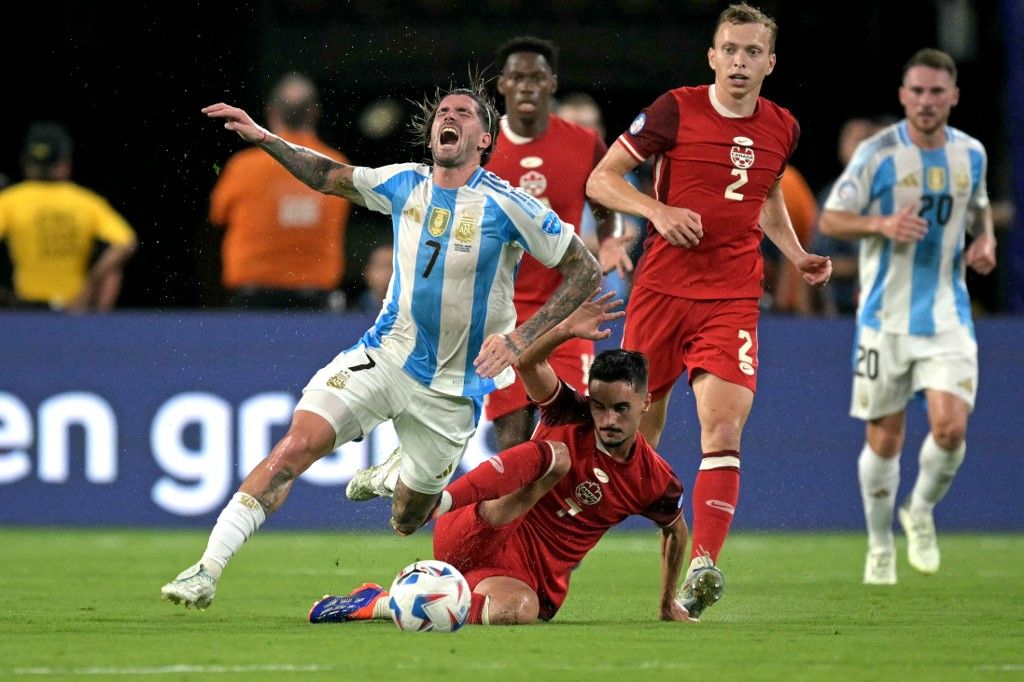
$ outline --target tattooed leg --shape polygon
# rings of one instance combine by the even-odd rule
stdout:
[[[321,416],[299,409],[294,415],[291,427],[286,435],[279,441],[270,454],[251,471],[238,490],[255,498],[267,513],[277,511],[284,502],[295,479],[308,469],[313,463],[333,450],[336,435],[332,426]]]

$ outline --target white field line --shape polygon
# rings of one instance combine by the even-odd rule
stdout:
[[[334,666],[281,664],[277,665],[180,665],[153,667],[99,667],[65,668],[36,667],[16,668],[9,671],[12,675],[58,676],[85,675],[134,675],[204,674],[255,673],[284,672],[319,672],[332,670]]]

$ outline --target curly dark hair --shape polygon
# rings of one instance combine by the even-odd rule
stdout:
[[[438,87],[432,97],[425,97],[422,102],[412,102],[419,110],[412,118],[411,129],[415,144],[425,149],[429,148],[432,125],[442,100],[451,95],[464,95],[473,99],[477,104],[477,113],[484,130],[491,134],[491,143],[481,153],[481,165],[486,165],[492,155],[497,137],[499,115],[493,100],[487,91],[487,80],[480,75],[475,75],[470,78],[469,87],[450,87],[446,90]]]
[[[509,56],[516,53],[526,53],[537,54],[545,58],[553,73],[557,73],[559,52],[558,47],[551,41],[531,36],[518,36],[511,39],[500,47],[496,53],[496,64],[499,70],[503,71]]]

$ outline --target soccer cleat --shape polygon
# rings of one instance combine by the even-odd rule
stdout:
[[[216,579],[204,570],[202,563],[197,563],[182,572],[172,581],[164,585],[161,589],[162,598],[175,604],[183,604],[186,608],[193,606],[199,609],[204,609],[210,606],[214,598],[216,589]]]
[[[314,603],[308,615],[309,623],[342,622],[358,620],[369,620],[373,618],[376,603],[382,598],[388,598],[388,593],[381,586],[373,583],[365,583],[346,596],[338,596],[326,595]]]
[[[386,482],[388,478],[397,468],[401,461],[401,448],[397,447],[386,460],[376,465],[358,471],[348,484],[346,488],[346,497],[353,501],[364,501],[379,497],[389,497],[393,496],[393,490],[387,487]]]
[[[863,581],[867,585],[893,585],[897,583],[895,553],[893,548],[889,547],[869,549],[866,558]]]
[[[688,611],[691,621],[699,622],[703,611],[717,602],[721,597],[724,591],[724,576],[720,569],[714,566],[709,556],[697,557],[698,564],[689,574],[680,589],[676,599]]]
[[[913,513],[905,506],[901,506],[898,510],[898,518],[907,538],[908,561],[912,567],[921,574],[930,575],[934,574],[938,571],[941,560],[933,518],[931,513]]]

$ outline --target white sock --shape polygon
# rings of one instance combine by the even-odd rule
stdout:
[[[450,511],[453,504],[453,500],[451,495],[447,490],[443,490],[437,507],[433,514],[433,518],[436,519],[441,515]]]
[[[966,445],[963,441],[956,450],[950,451],[940,448],[930,432],[922,444],[919,457],[919,472],[911,495],[910,508],[911,513],[926,514],[931,513],[935,505],[942,500],[949,489],[953,479],[965,456]]]
[[[891,458],[883,458],[877,455],[866,442],[858,458],[858,474],[868,534],[868,543],[870,548],[890,548],[894,546],[894,538],[892,529],[895,505],[895,499],[900,477],[899,454]]]
[[[212,575],[215,579],[219,579],[221,572],[231,558],[245,542],[265,521],[266,515],[260,503],[250,495],[240,492],[236,492],[220,514],[210,536],[207,548],[201,560],[206,571]]]
[[[392,613],[390,607],[390,597],[385,596],[379,599],[378,599],[374,606],[374,610],[372,618],[375,619],[390,620],[392,617]]]

